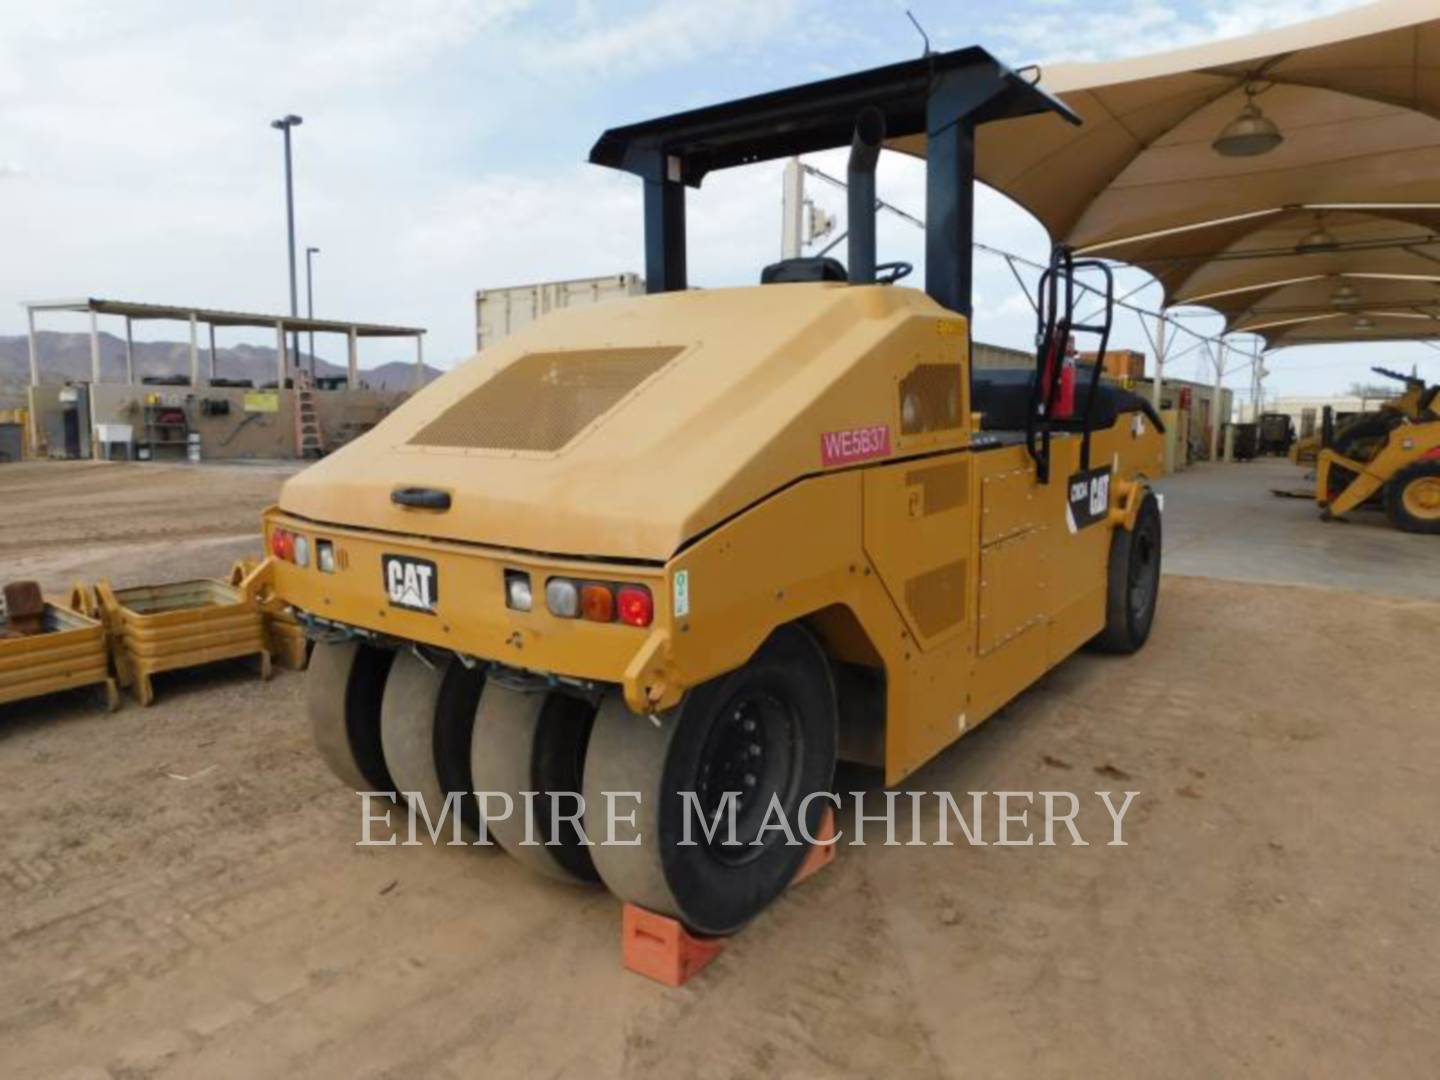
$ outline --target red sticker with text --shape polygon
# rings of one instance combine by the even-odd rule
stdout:
[[[880,424],[821,434],[823,466],[841,465],[884,457],[891,453],[890,432],[888,425]]]

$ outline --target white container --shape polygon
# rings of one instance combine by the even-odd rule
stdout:
[[[198,464],[201,460],[201,437],[199,433],[191,432],[187,438],[187,457],[190,462]]]
[[[476,292],[476,310],[477,350],[493,345],[552,311],[568,307],[591,304],[610,299],[640,295],[645,292],[645,283],[639,275],[630,273],[482,290]]]

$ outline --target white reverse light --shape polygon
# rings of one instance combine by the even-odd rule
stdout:
[[[506,570],[505,575],[506,603],[508,607],[514,610],[527,612],[532,609],[533,599],[530,578],[528,574],[522,571]]]

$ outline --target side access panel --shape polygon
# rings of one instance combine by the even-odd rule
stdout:
[[[887,703],[886,778],[902,777],[954,741],[964,732],[968,675],[973,658],[974,596],[972,454],[960,453],[864,470],[864,536],[866,553],[903,622],[903,670],[890,672]]]

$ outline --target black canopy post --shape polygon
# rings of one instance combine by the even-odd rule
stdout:
[[[679,159],[668,159],[656,151],[654,175],[646,175],[644,181],[645,254],[646,264],[646,289],[648,293],[684,290],[687,286],[685,200],[685,188],[679,177]],[[674,178],[669,175],[672,162]]]
[[[941,305],[969,319],[973,313],[972,281],[973,267],[974,167],[975,133],[973,122],[961,119],[928,136],[926,216],[926,293]]]

